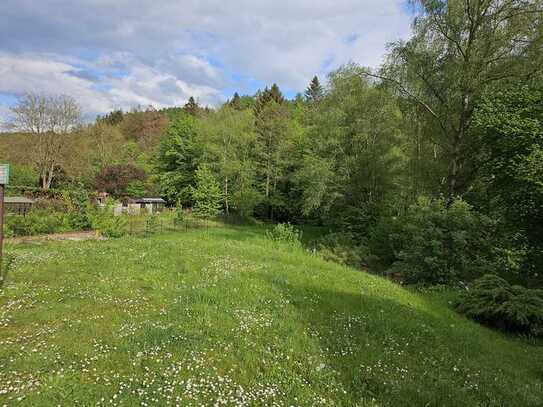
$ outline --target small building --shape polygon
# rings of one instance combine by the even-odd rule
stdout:
[[[17,196],[15,197],[4,197],[4,205],[6,213],[11,213],[21,215],[25,215],[31,209],[35,202],[34,200],[24,197]]]
[[[137,198],[139,199],[134,199],[134,203],[140,207],[140,209],[146,209],[150,213],[154,213],[161,212],[165,209],[166,205],[166,201],[161,198]]]
[[[122,213],[127,213],[133,215],[141,214],[146,212],[149,213],[155,213],[162,212],[166,207],[166,201],[161,198],[151,197],[153,198],[128,198],[124,199],[120,205],[114,207],[114,211],[115,215],[119,215]]]

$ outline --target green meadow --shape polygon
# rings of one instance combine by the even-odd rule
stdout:
[[[454,313],[445,293],[411,291],[382,278],[325,261],[306,250],[268,240],[262,227],[211,227],[139,238],[131,237],[101,241],[31,243],[7,247],[17,257],[0,295],[0,405],[55,406],[59,405],[300,406],[543,406],[543,351],[538,344],[487,329]]]

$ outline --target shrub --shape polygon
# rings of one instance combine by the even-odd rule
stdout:
[[[113,210],[113,201],[108,200],[104,208],[88,208],[89,218],[91,222],[92,228],[102,233],[105,237],[116,238],[123,236],[126,232],[126,228],[127,220],[126,215],[115,216]]]
[[[154,213],[150,213],[146,216],[146,220],[145,229],[146,234],[152,234],[156,233],[158,229],[159,223],[158,215]]]
[[[18,215],[12,215],[6,216],[6,235],[10,237],[15,236],[37,235],[46,234],[67,232],[73,230],[73,228],[70,222],[70,214],[66,212],[52,212],[42,209],[34,209],[29,211],[26,216]]]
[[[181,204],[178,204],[175,209],[173,220],[174,225],[177,226],[183,225],[186,219],[185,213]]]
[[[302,234],[301,231],[289,223],[278,223],[272,230],[267,232],[267,237],[271,240],[277,242],[281,242],[286,243],[293,246],[301,246],[301,238]]]
[[[408,283],[429,284],[445,284],[458,280],[471,280],[490,271],[493,266],[493,257],[492,238],[493,224],[489,219],[477,213],[464,201],[457,199],[448,207],[442,199],[436,200],[420,197],[416,204],[409,207],[405,214],[397,217],[390,217],[382,219],[371,229],[368,244],[371,253],[377,256],[387,272]]]
[[[504,279],[495,275],[486,275],[473,282],[471,289],[462,294],[456,305],[458,311],[479,322],[507,331],[525,333],[536,336],[543,336],[543,290],[526,288],[519,286],[512,286]]]
[[[360,267],[362,264],[362,256],[361,258],[362,249],[354,240],[351,234],[347,233],[330,233],[317,240],[315,245],[319,255],[326,260],[333,261],[338,263],[355,267]]]

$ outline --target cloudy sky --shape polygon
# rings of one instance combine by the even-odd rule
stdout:
[[[88,118],[118,108],[128,109],[136,105],[161,107],[184,104],[191,94],[203,104],[215,105],[227,99],[236,91],[250,95],[257,89],[276,82],[289,97],[303,90],[313,75],[322,76],[342,64],[351,61],[367,66],[379,66],[387,43],[409,35],[411,16],[405,0],[92,0],[0,0],[0,118],[5,118],[10,106],[25,92],[62,93],[75,96]]]

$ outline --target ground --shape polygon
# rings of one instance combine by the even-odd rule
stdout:
[[[310,252],[268,241],[260,228],[238,227],[213,228],[134,238],[100,241],[25,243],[7,248],[17,254],[15,267],[0,294],[0,405],[244,405],[311,406],[322,405],[369,406],[543,406],[543,351],[539,345],[484,328],[453,313],[444,293],[410,291],[376,276],[323,261]]]

